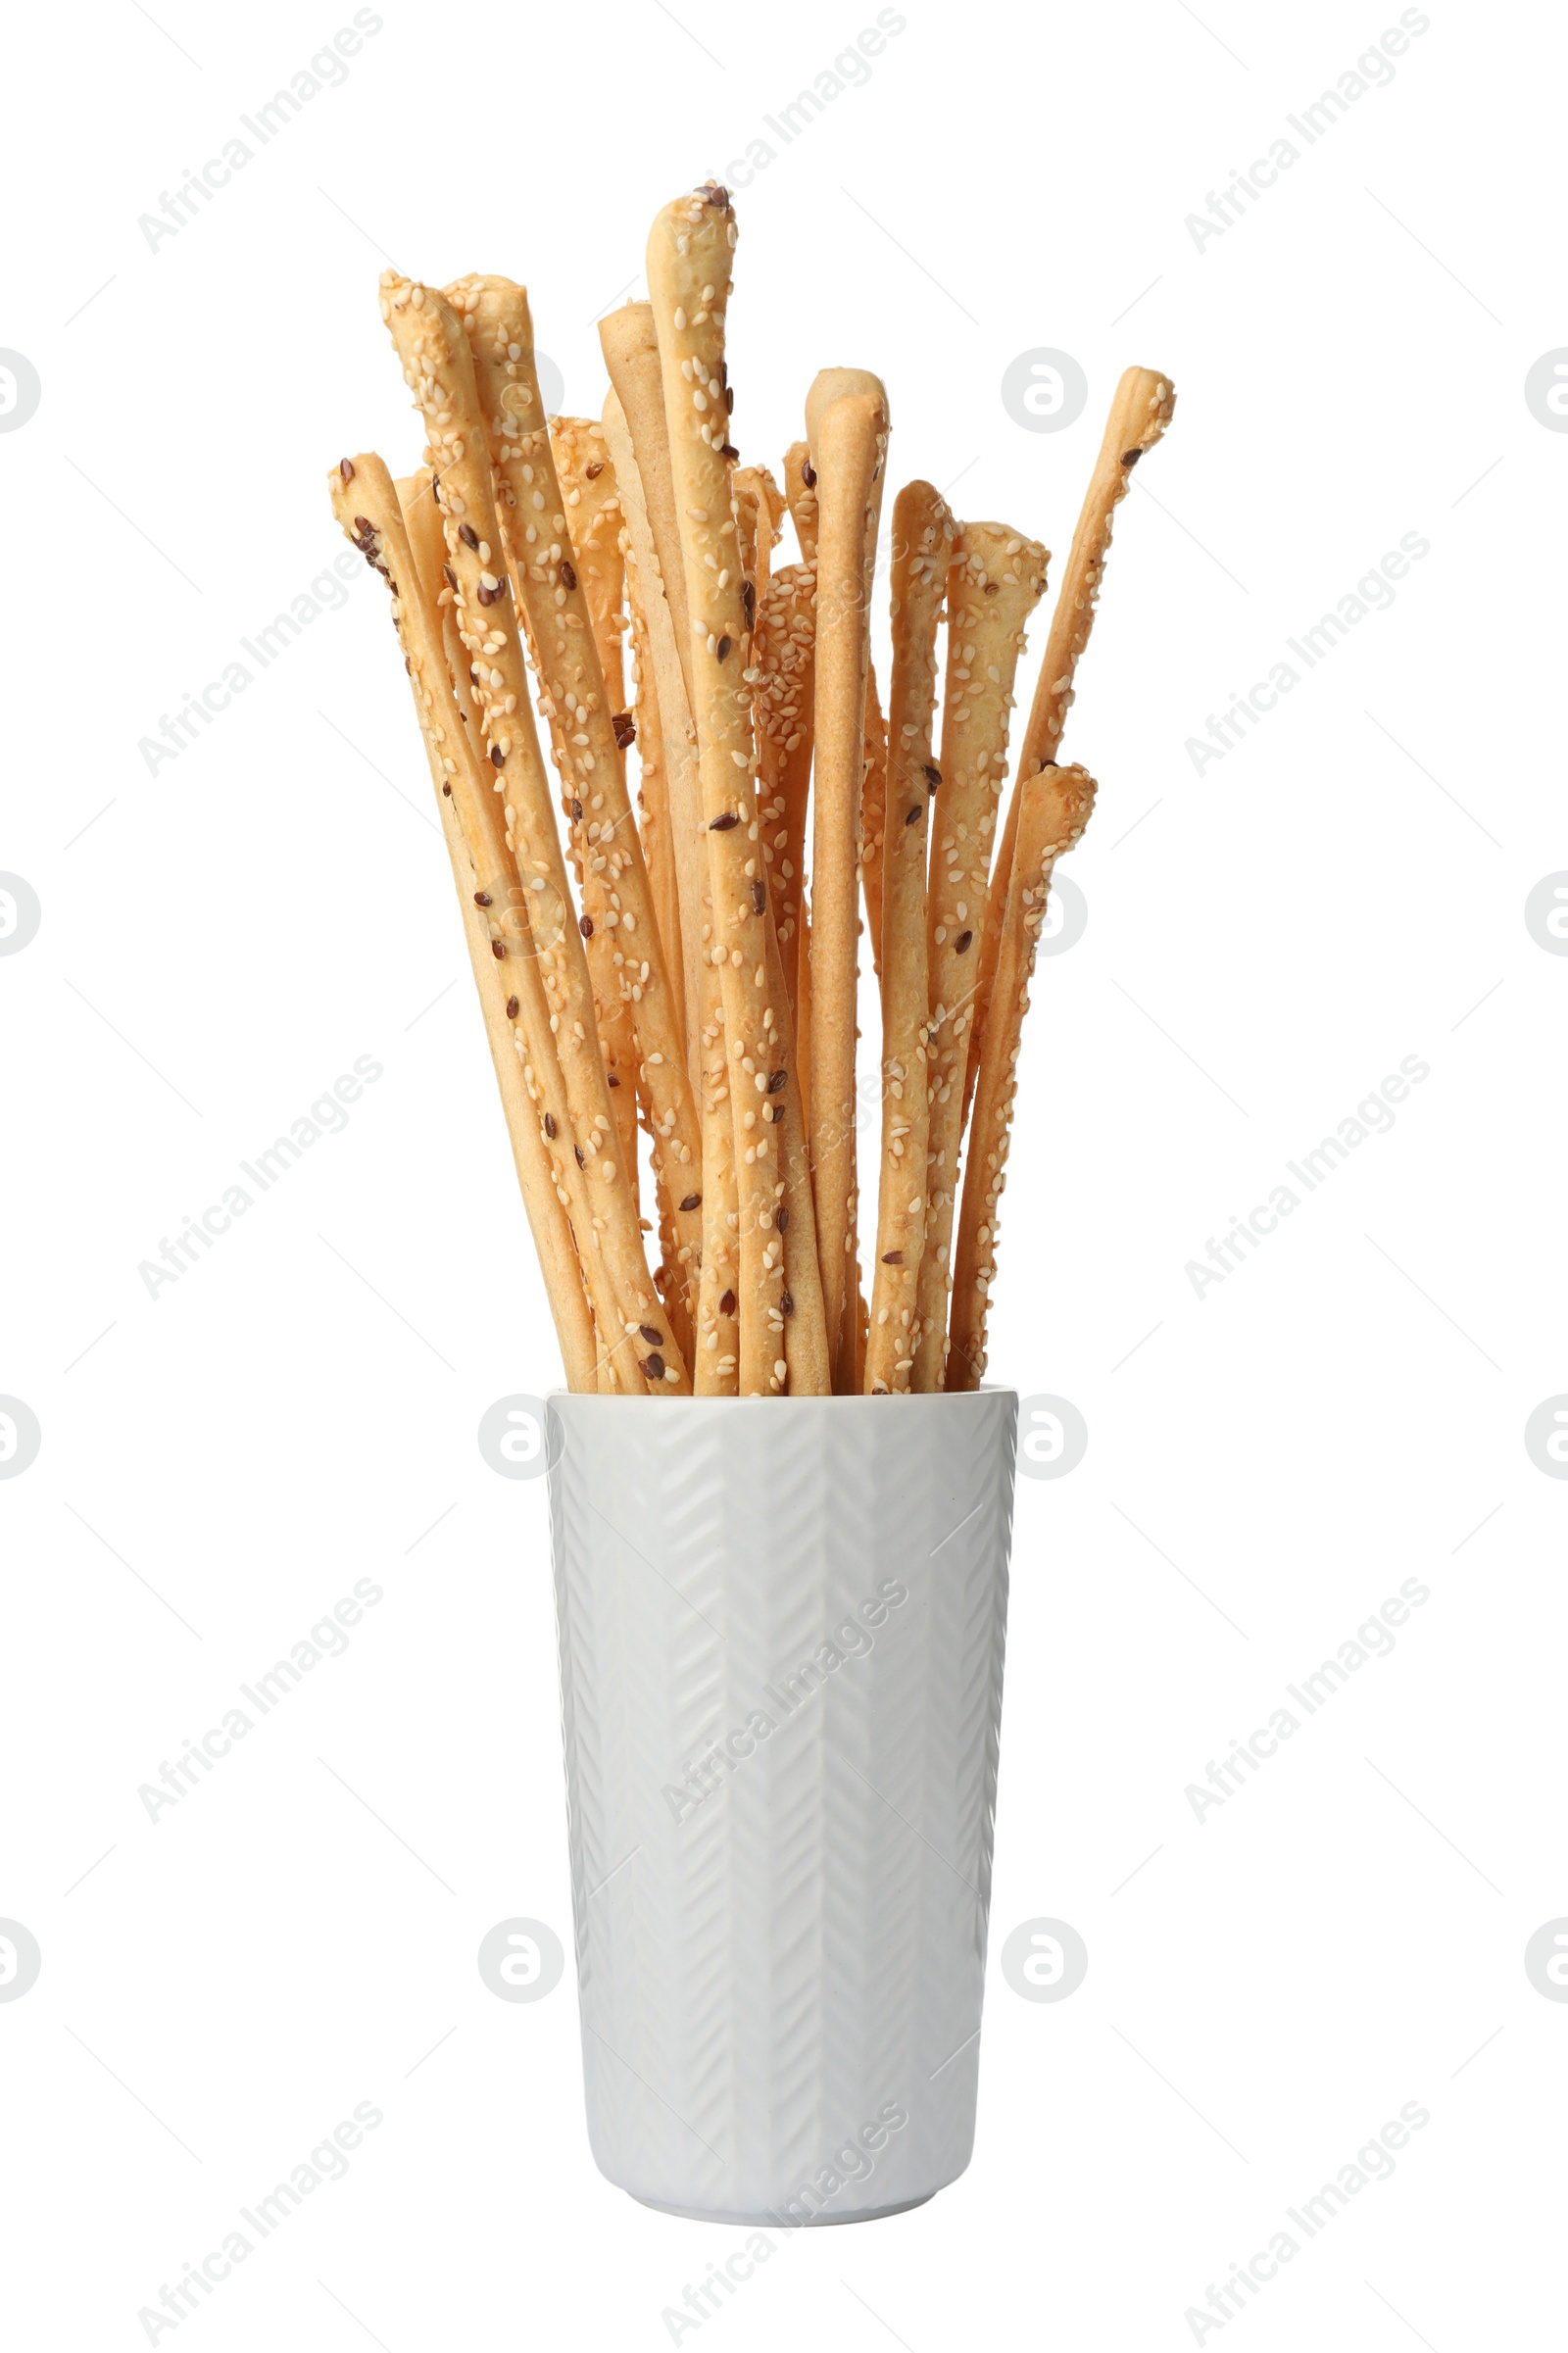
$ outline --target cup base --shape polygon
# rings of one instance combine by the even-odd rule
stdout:
[[[724,2210],[684,2207],[628,2192],[639,2204],[668,2216],[696,2222],[760,2229],[789,2229],[853,2225],[887,2218],[920,2207],[939,2192],[932,2189],[916,2197],[882,2206],[844,2214],[821,2213],[808,2218],[804,2223],[782,2222],[776,2212],[742,2213]]]

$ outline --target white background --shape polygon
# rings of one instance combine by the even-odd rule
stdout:
[[[1125,505],[1065,746],[1102,784],[1073,873],[1090,906],[1083,941],[1040,968],[1009,1194],[992,1378],[1077,1402],[1091,1443],[1070,1478],[1020,1483],[978,2141],[971,2170],[924,2210],[869,2229],[801,2234],[698,2332],[705,2346],[1189,2345],[1203,2296],[1408,2101],[1431,2123],[1211,2343],[1463,2349],[1540,2340],[1561,2210],[1564,2010],[1526,1981],[1526,1937],[1567,1908],[1561,1817],[1562,1488],[1526,1457],[1525,1416],[1568,1384],[1559,1345],[1564,963],[1526,932],[1526,893],[1568,862],[1556,674],[1567,444],[1526,408],[1526,370],[1568,338],[1558,226],[1563,28],[1545,11],[1435,5],[1394,74],[1309,148],[1286,126],[1398,19],[1393,5],[946,9],[915,0],[869,74],[787,148],[762,127],[876,17],[868,0],[747,10],[456,11],[391,2],[350,70],[156,251],[137,223],[351,17],[290,0],[263,12],[99,3],[13,29],[9,280],[0,337],[40,372],[38,413],[1,440],[12,692],[1,862],[39,894],[38,937],[0,965],[7,1054],[9,1261],[0,1384],[39,1417],[39,1458],[1,1490],[6,1820],[0,1909],[39,1938],[42,1975],[0,2018],[14,2338],[25,2346],[143,2344],[137,2314],[364,2100],[384,2114],[352,2160],[170,2337],[219,2348],[669,2343],[662,2313],[741,2236],[651,2215],[598,2178],[584,2143],[572,1982],[532,2007],[497,2002],[474,1968],[482,1933],[513,1913],[570,1928],[543,1488],[496,1479],[474,1445],[484,1407],[559,1378],[380,587],[367,572],[189,748],[151,776],[137,746],[333,561],[324,470],[347,448],[415,464],[420,438],[375,308],[383,258],[438,283],[472,267],[523,277],[571,409],[598,411],[597,314],[640,286],[645,228],[660,203],[766,136],[777,154],[744,192],[730,356],[742,454],[778,464],[818,365],[869,365],[891,388],[895,482],[917,472],[1064,553],[1116,372],[1135,360],[1175,377],[1177,419]],[[156,1824],[136,1792],[363,1577],[383,1589],[350,1642]],[[136,1269],[362,1054],[383,1065],[349,1119],[156,1299]],[[1252,1781],[1200,1822],[1184,1792],[1410,1577],[1431,1598]],[[1237,748],[1197,775],[1186,743],[1410,531],[1431,553]],[[1431,1076],[1242,1267],[1199,1299],[1185,1270],[1408,1054]],[[1020,2001],[997,1965],[1008,1930],[1050,1914],[1087,1939],[1088,1981],[1058,2006]],[[1080,361],[1090,403],[1060,433],[1021,430],[999,397],[1006,364],[1040,346]],[[1283,134],[1301,157],[1242,220],[1199,248],[1184,219]]]

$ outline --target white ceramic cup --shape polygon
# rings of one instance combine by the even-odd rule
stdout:
[[[590,2143],[604,2175],[647,2204],[704,2220],[787,2225],[870,2219],[921,2202],[963,2171],[973,2142],[1018,1403],[1012,1391],[894,1398],[641,1400],[558,1394],[549,1400],[550,1480],[575,1927]]]

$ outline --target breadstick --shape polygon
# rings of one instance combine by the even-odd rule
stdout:
[[[796,1027],[797,1041],[797,1063],[803,1111],[808,1137],[811,1135],[811,1086],[810,1048],[811,1028],[810,917],[808,893],[803,889],[801,903],[801,929],[800,952],[797,966],[798,1005]]]
[[[328,479],[334,514],[350,540],[386,581],[392,597],[391,613],[407,669],[464,915],[464,923],[516,1172],[571,1390],[597,1388],[594,1324],[576,1248],[504,1005],[491,932],[516,934],[523,915],[494,889],[484,892],[454,816],[454,782],[469,766],[432,612],[426,605],[390,475],[373,452],[341,461]],[[479,910],[498,903],[509,909],[497,923]]]
[[[403,482],[397,487],[420,580],[435,585],[433,601],[440,609],[452,688],[471,744],[479,745],[483,735],[470,685],[470,664],[459,639],[451,592],[442,579],[447,545],[427,465],[409,484],[420,488],[416,497],[406,497]],[[636,1181],[636,1033],[631,1026],[631,1010],[616,998],[608,1004],[597,994],[593,1002],[619,1158],[628,1176],[634,1205],[639,1197]],[[558,725],[549,694],[541,694],[560,771],[565,763],[565,748],[558,739]],[[691,1327],[680,1314],[680,1301],[673,1301],[675,1338]],[[534,678],[542,675],[534,658]],[[577,877],[581,883],[581,861],[577,861]]]
[[[888,770],[888,728],[878,696],[874,663],[868,661],[864,718],[859,858],[866,926],[871,942],[874,973],[882,981],[883,876]]]
[[[894,655],[888,717],[888,835],[884,860],[883,952],[882,1152],[873,1289],[865,1382],[869,1394],[907,1392],[917,1340],[918,1274],[924,1245],[929,1116],[926,1041],[929,1005],[926,925],[927,818],[936,778],[932,742],[937,678],[936,640],[946,595],[955,529],[950,511],[933,486],[916,480],[900,491],[894,509],[891,595]]]
[[[986,888],[999,802],[1005,773],[1011,692],[1027,620],[1044,590],[1049,555],[1040,545],[1000,524],[964,524],[950,566],[947,662],[939,786],[932,805],[927,907],[930,1109],[927,1229],[918,1281],[919,1337],[910,1388],[919,1393],[941,1390],[945,1355],[949,1256],[956,1206],[965,1060],[973,1012],[973,989],[986,916]]]
[[[731,487],[743,571],[752,586],[753,595],[748,601],[754,623],[766,593],[771,573],[771,553],[782,537],[781,523],[785,509],[785,498],[766,466],[736,466],[731,476]]]
[[[1174,412],[1175,394],[1169,378],[1153,370],[1133,367],[1122,373],[1110,410],[1104,435],[1075,529],[1052,615],[1045,652],[1020,751],[1017,769],[1018,786],[1044,764],[1055,761],[1066,714],[1074,699],[1073,679],[1091,631],[1109,546],[1115,508],[1128,492],[1132,467],[1160,438]],[[1002,913],[1008,886],[1018,815],[1019,790],[1014,786],[992,878],[985,948],[976,988],[976,1018],[971,1038],[964,1092],[964,1119],[975,1086],[981,1039],[991,999]]]
[[[813,564],[784,566],[772,579],[760,611],[752,666],[758,672],[754,703],[759,760],[759,794],[764,858],[792,1018],[800,1034],[799,967],[802,956],[806,829],[812,752],[815,575]]]
[[[488,924],[475,903],[477,876],[454,810],[454,797],[436,794],[464,922],[464,930],[519,1184],[562,1349],[568,1390],[592,1392],[599,1388],[596,1329],[567,1214],[558,1194],[538,1110],[529,1095],[526,1076],[514,1044],[514,1032],[493,979],[496,969]],[[562,1282],[556,1283],[554,1269],[562,1268]],[[613,1359],[604,1357],[607,1371]]]
[[[600,344],[613,390],[619,400],[635,456],[660,576],[674,625],[675,644],[689,702],[695,708],[690,617],[664,407],[663,379],[652,304],[632,302],[599,321]]]
[[[478,711],[471,664],[458,630],[453,593],[445,578],[446,547],[444,527],[431,471],[426,466],[412,476],[398,479],[396,488],[416,569],[426,603],[436,616],[446,657],[448,681],[467,742],[482,765],[485,757],[482,748],[483,730]],[[497,836],[505,850],[505,812],[497,810]]]
[[[483,909],[484,965],[491,977],[482,987],[487,1031],[504,1022],[514,1068],[520,1069],[532,1123],[558,1210],[565,1210],[579,1287],[585,1288],[596,1338],[598,1380],[588,1385],[645,1391],[634,1351],[622,1335],[612,1293],[598,1252],[581,1247],[593,1234],[589,1181],[564,1150],[570,1128],[558,1062],[545,1016],[535,1016],[531,997],[541,994],[525,895],[505,838],[504,818],[452,690],[430,585],[441,586],[440,559],[427,578],[406,536],[407,513],[378,457],[366,453],[340,466],[330,482],[337,518],[354,542],[394,588],[393,616],[442,804],[456,819],[471,880],[463,893],[476,914]],[[417,512],[417,490],[429,491],[427,474],[406,486],[410,510]]]
[[[637,742],[639,832],[654,899],[665,970],[673,978],[682,968],[678,931],[670,928],[674,907],[670,849],[662,799],[662,757],[656,711],[649,707],[634,715],[629,708],[622,642],[630,624],[626,609],[623,526],[615,477],[602,424],[595,420],[558,415],[548,420],[575,568],[583,590],[607,700],[621,749]],[[655,1274],[685,1349],[690,1338],[689,1286],[679,1266],[679,1240],[663,1189],[656,1185],[656,1208],[663,1261]],[[635,1100],[652,1135],[657,1112],[648,1096],[639,1056]],[[684,996],[677,984],[672,1005],[684,1045]],[[615,1095],[617,1125],[624,1137],[624,1112],[619,1091]],[[620,1056],[612,1046],[606,1061],[618,1070]],[[630,1006],[623,1006],[615,1021],[630,1023]]]
[[[767,986],[779,1038],[773,1082],[782,1074],[797,1081],[778,1086],[772,1098],[783,1188],[774,1222],[784,1235],[784,1288],[774,1328],[783,1338],[790,1396],[826,1396],[833,1393],[832,1363],[827,1342],[809,1159],[807,1099],[798,1079],[797,1042],[787,1007],[782,957],[771,904],[764,914]]]
[[[689,1286],[694,1312],[702,1243],[700,1204],[683,1205],[700,1187],[701,1134],[671,980],[664,964],[654,899],[625,786],[622,733],[608,703],[582,586],[564,542],[564,509],[534,366],[531,318],[524,289],[504,278],[474,276],[447,290],[469,334],[476,381],[489,432],[500,517],[509,539],[550,703],[569,743],[571,768],[564,776],[583,867],[583,929],[600,995],[608,1005],[629,1005],[640,1084],[648,1099],[655,1170],[676,1232],[678,1260]],[[635,1074],[616,1072],[624,1089]]]
[[[763,874],[769,896],[765,915],[767,988],[781,1041],[778,1070],[796,1075],[798,1085],[783,1085],[774,1098],[784,1192],[777,1222],[786,1235],[781,1327],[791,1396],[830,1395],[832,1370],[824,1319],[808,1147],[807,1099],[793,1001],[798,975],[799,926],[783,909],[800,906],[800,859],[809,760],[809,711],[815,573],[805,567],[787,567],[778,584],[786,593],[775,603],[771,581],[759,616],[747,677],[752,685],[760,776],[758,809]],[[805,762],[800,764],[799,728],[788,721],[778,695],[789,690],[787,664],[793,669],[795,721],[806,720]],[[792,868],[787,852],[786,802],[798,798],[796,863]],[[763,633],[763,614],[770,614],[778,668],[771,667]],[[779,757],[787,774],[779,779]]]
[[[764,916],[767,987],[780,1043],[777,1070],[780,1081],[793,1072],[797,1084],[781,1083],[774,1099],[784,1191],[777,1221],[786,1234],[782,1326],[790,1395],[830,1395],[832,1368],[824,1317],[809,1158],[807,1098],[792,1001],[798,978],[798,924],[781,922],[781,907],[800,901],[799,841],[793,869],[787,856],[786,800],[793,786],[779,780],[779,758],[792,778],[799,776],[798,835],[803,834],[810,738],[808,724],[804,770],[799,766],[799,728],[790,724],[779,697],[788,691],[786,670],[794,668],[794,715],[808,721],[815,575],[806,567],[788,567],[779,580],[786,594],[775,602],[769,580],[753,638],[746,682],[752,685],[758,760],[760,844],[767,901]],[[778,503],[770,510],[774,537],[784,505],[765,474],[768,495]],[[771,663],[763,633],[763,614],[769,614],[777,663]]]
[[[637,693],[623,731],[637,744],[639,828],[654,900],[665,969],[674,985],[674,1006],[684,1052],[687,1043],[686,981],[675,855],[668,793],[668,781],[659,702],[654,682],[653,656],[641,600],[633,599],[630,608],[631,656]]]
[[[639,1055],[630,1004],[622,997],[613,937],[601,927],[589,935],[588,968],[593,989],[596,1029],[607,1075],[619,1160],[627,1175],[634,1208],[640,1208],[637,1141],[636,1089]],[[537,708],[547,726],[579,898],[584,888],[583,827],[571,813],[582,805],[575,795],[570,733],[572,718],[554,698],[547,683],[532,614],[517,586],[518,566],[503,518],[502,531],[508,554],[508,587],[514,600],[530,669],[537,691]],[[497,482],[498,506],[503,491]]]
[[[1002,928],[992,1018],[983,1042],[956,1247],[947,1388],[951,1391],[975,1391],[984,1372],[990,1293],[995,1277],[999,1200],[1004,1189],[1021,1032],[1038,941],[1055,859],[1077,844],[1092,811],[1097,786],[1082,767],[1048,767],[1019,780],[1015,796],[1020,808],[1016,852]]]
[[[818,370],[808,390],[805,406],[808,449],[812,469],[819,473],[820,464],[816,446],[818,429],[828,407],[836,400],[855,394],[872,394],[881,402],[885,415],[888,407],[886,391],[881,379],[869,370],[850,368],[826,368]],[[876,515],[880,515],[880,480],[876,495]],[[820,496],[818,492],[818,527],[820,531]]]
[[[1115,508],[1127,494],[1133,466],[1159,441],[1174,412],[1175,394],[1169,379],[1155,371],[1136,367],[1124,371],[1116,390],[1101,450],[1071,544],[1048,636],[1047,649],[1020,750],[1020,774],[1025,760],[1036,767],[1055,759],[1065,714],[1073,699],[1073,674],[1088,641],[1109,546]]]
[[[584,591],[601,670],[621,749],[637,744],[639,833],[653,896],[665,969],[673,982],[683,969],[661,729],[641,611],[629,607],[626,592],[627,535],[606,431],[600,421],[558,416],[550,419],[551,441],[564,502],[574,565]],[[633,711],[626,680],[622,639],[629,634],[640,692]],[[673,987],[674,1009],[684,1045],[686,1031],[684,985]],[[665,1207],[661,1209],[661,1232],[674,1234]]]
[[[810,461],[808,445],[805,440],[790,444],[785,456],[785,492],[803,562],[808,564],[815,564],[818,532],[818,505],[815,493],[816,476]]]
[[[409,476],[396,478],[394,485],[400,514],[413,558],[423,602],[437,634],[442,634],[441,623],[452,597],[446,589],[446,609],[439,604],[444,584],[445,540],[430,468],[424,466]],[[456,694],[457,681],[449,677],[448,683]]]
[[[530,926],[548,996],[576,1151],[593,1166],[593,1238],[605,1260],[621,1331],[630,1334],[664,1322],[648,1269],[637,1216],[625,1176],[605,1148],[613,1134],[610,1096],[593,1022],[592,995],[581,937],[572,921],[564,859],[528,703],[528,680],[504,570],[482,417],[466,334],[456,314],[437,292],[388,271],[382,277],[382,311],[426,427],[429,463],[437,473],[456,620],[473,673],[478,713],[518,871],[545,919]],[[644,1375],[654,1394],[681,1394],[689,1388],[685,1367],[671,1336],[643,1360]]]
[[[858,878],[863,871],[863,803],[866,778],[867,740],[875,706],[875,685],[869,648],[869,619],[873,599],[877,546],[886,463],[886,435],[884,430],[881,463],[874,473],[866,511],[862,591],[865,675],[861,713],[861,765],[855,825],[855,858]],[[858,1193],[857,1180],[850,1194],[847,1279],[855,1317],[847,1309],[836,1372],[837,1386],[858,1395],[862,1387],[864,1347],[869,1311],[859,1288],[858,1235]],[[808,445],[814,452],[822,419],[833,401],[857,395],[870,395],[880,402],[886,422],[887,399],[880,379],[865,369],[835,368],[819,370],[807,394],[806,413]],[[874,758],[875,733],[870,738]]]
[[[704,1136],[703,1188],[705,1222],[699,1303],[695,1380],[698,1395],[740,1395],[741,1365],[740,1302],[741,1269],[739,1184],[735,1151],[735,1123],[725,1041],[723,983],[704,947],[713,932],[710,893],[702,902],[697,956],[701,973],[702,993],[698,1086]]]
[[[606,1394],[646,1394],[639,1366],[640,1344],[618,1336],[619,1322],[601,1254],[593,1247],[593,1203],[589,1174],[564,1148],[572,1128],[543,982],[524,916],[522,945],[530,952],[503,964],[492,962],[496,1000],[514,1025],[514,1058],[521,1067],[560,1202],[587,1244],[578,1253],[599,1342],[598,1388]],[[428,467],[395,485],[425,606],[441,631],[446,658],[446,683],[454,699],[461,751],[451,802],[470,863],[507,878],[507,897],[494,902],[524,908],[529,895],[523,890],[506,835],[505,812],[492,788],[492,772],[482,751],[482,726],[469,678],[469,662],[458,631],[453,594],[445,575],[446,541]]]
[[[549,420],[549,432],[562,491],[573,562],[583,588],[609,707],[617,715],[628,709],[621,649],[625,628],[623,557],[620,542],[621,518],[616,479],[602,425],[594,419],[558,416]]]
[[[607,1073],[619,1165],[625,1171],[635,1209],[640,1207],[637,1102],[639,1054],[630,1003],[623,997],[613,939],[601,927],[592,934],[588,959],[599,1043]],[[575,800],[570,715],[545,677],[533,613],[518,589],[518,559],[508,524],[510,492],[498,466],[495,470],[495,494],[509,560],[511,584],[537,692],[537,708],[547,723],[579,897],[584,883],[582,827],[571,819]],[[480,381],[481,400],[508,436],[518,433],[517,418],[505,409],[496,410],[495,388]],[[453,307],[463,316],[466,299],[460,294]],[[495,464],[494,434],[490,451]]]
[[[698,952],[707,887],[707,854],[702,817],[695,730],[676,644],[672,610],[663,591],[638,466],[620,401],[612,388],[604,405],[604,425],[615,469],[627,541],[627,591],[635,619],[639,617],[650,650],[652,697],[658,708],[684,963],[683,981],[689,1074],[697,1090],[698,1043],[703,1025]]]
[[[866,565],[888,439],[887,402],[878,392],[855,391],[807,411],[820,511],[814,691],[815,780],[811,885],[810,1068],[811,1157],[825,1318],[837,1391],[851,1387],[856,1345],[856,1025],[858,903],[857,859],[867,660]]]
[[[611,389],[603,415],[619,483],[630,544],[627,582],[634,610],[640,610],[652,657],[652,677],[665,756],[685,968],[688,1064],[701,1120],[703,1156],[703,1244],[693,1371],[696,1393],[706,1396],[738,1394],[740,1346],[738,1321],[739,1223],[732,1113],[724,1041],[722,981],[702,944],[711,933],[711,905],[696,739],[674,639],[674,619],[662,589],[635,454],[617,395]]]
[[[783,1244],[774,1215],[784,1190],[777,1152],[778,1094],[792,1079],[777,1055],[782,1034],[767,983],[765,923],[768,902],[760,854],[750,692],[741,673],[750,632],[729,488],[723,313],[727,306],[736,230],[727,191],[712,187],[672,201],[655,219],[647,248],[647,271],[660,347],[672,479],[684,564],[703,810],[708,829],[711,922],[702,944],[722,978],[726,1060],[735,1127],[740,1251],[740,1394],[782,1394],[789,1371],[771,1323],[783,1292]]]

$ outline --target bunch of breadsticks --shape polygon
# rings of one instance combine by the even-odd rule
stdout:
[[[1057,594],[1004,823],[999,824],[1016,670],[1047,574],[1048,551],[1009,525],[956,521],[930,483],[908,482],[890,506],[892,658],[884,710],[869,651],[891,430],[887,393],[874,374],[844,368],[816,375],[779,485],[735,447],[725,339],[737,231],[730,194],[711,183],[662,209],[647,244],[648,295],[600,321],[610,387],[600,421],[545,416],[525,289],[500,276],[469,276],[440,290],[385,272],[380,307],[425,432],[423,466],[396,482],[373,453],[341,460],[329,481],[340,525],[383,578],[431,769],[515,1165],[571,1390],[621,1395],[888,1395],[976,1388],[981,1379],[1023,1014],[1055,861],[1080,839],[1097,787],[1057,756],[1120,498],[1173,412],[1169,380],[1143,368],[1123,374]],[[880,1000],[881,1129],[874,1232],[859,1210],[857,1054],[860,934],[867,934]],[[773,568],[788,510],[800,559]],[[860,1275],[862,1234],[872,1241],[869,1300]],[[938,733],[938,634],[947,641]]]

